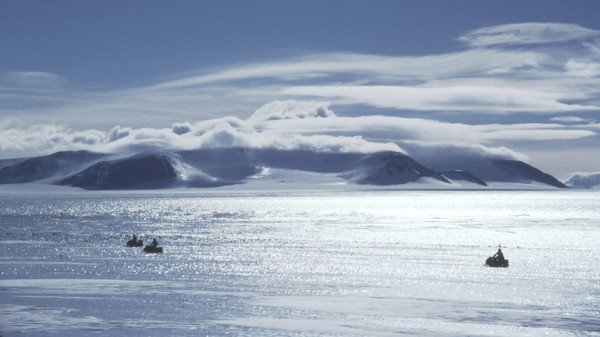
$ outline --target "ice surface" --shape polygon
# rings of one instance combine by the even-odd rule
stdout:
[[[597,191],[346,191],[342,194],[329,190],[234,190],[235,186],[220,190],[141,192],[92,192],[65,190],[55,185],[56,191],[0,191],[0,336],[74,336],[91,335],[196,336],[200,335],[273,336],[600,336],[600,272],[597,267],[600,210]],[[133,233],[148,243],[154,236],[165,249],[164,255],[144,254],[141,249],[124,247]],[[494,253],[499,243],[512,266],[502,269],[484,267],[484,260]],[[269,178],[285,172],[263,172]]]

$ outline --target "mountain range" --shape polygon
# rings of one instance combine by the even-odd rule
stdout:
[[[66,151],[33,158],[9,159],[0,161],[0,184],[12,184],[38,181],[43,183],[70,186],[92,190],[147,189],[185,187],[217,187],[259,180],[275,170],[281,171],[333,176],[345,183],[362,185],[393,186],[426,181],[450,186],[463,185],[471,187],[484,188],[493,183],[540,184],[558,188],[568,187],[550,175],[518,160],[485,158],[476,163],[453,164],[454,167],[431,168],[400,152],[388,151],[369,153],[317,152],[309,150],[252,149],[248,148],[213,148],[187,151],[170,151],[144,152],[127,155],[104,154],[85,151]]]

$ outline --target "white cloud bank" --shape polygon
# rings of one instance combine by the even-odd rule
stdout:
[[[299,149],[320,152],[354,152],[367,153],[391,150],[413,155],[439,157],[443,153],[466,153],[473,155],[527,160],[526,156],[505,148],[484,144],[500,139],[504,141],[525,139],[554,140],[574,139],[594,135],[594,131],[566,128],[559,124],[473,125],[440,122],[423,119],[386,116],[338,117],[330,108],[330,103],[287,101],[276,101],[264,105],[246,120],[233,117],[212,119],[194,123],[175,123],[169,128],[136,128],[116,126],[106,132],[96,130],[76,131],[60,125],[37,125],[20,127],[10,123],[0,124],[0,150],[5,158],[25,153],[31,156],[51,153],[63,150],[86,150],[108,153],[133,153],[142,151],[185,150],[240,147],[245,148],[290,150]]]
[[[311,123],[302,122],[295,127],[293,121],[335,119],[335,115],[328,107],[329,103],[286,101],[275,101],[262,107],[246,120],[230,117],[208,120],[195,123],[174,123],[171,128],[136,128],[116,126],[107,132],[95,130],[76,131],[61,125],[46,124],[29,126],[19,126],[12,123],[0,124],[0,151],[5,158],[26,153],[30,156],[45,154],[66,150],[86,150],[113,153],[131,153],[143,151],[170,150],[187,150],[207,148],[224,148],[237,147],[262,149],[269,148],[287,150],[302,149],[320,152],[359,152],[366,153],[387,150],[402,152],[402,149],[392,142],[374,142],[365,140],[356,129],[349,136],[330,135],[325,132],[318,134],[320,130],[315,129],[301,130],[306,126],[319,127],[319,122]],[[286,127],[282,127],[281,120],[292,122]]]

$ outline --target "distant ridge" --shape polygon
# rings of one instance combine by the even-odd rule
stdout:
[[[457,184],[462,187],[485,187],[492,182],[527,184],[540,183],[559,188],[568,187],[553,177],[521,161],[480,158],[471,164],[477,173],[456,166],[443,170],[433,170],[403,153],[391,151],[367,153],[321,152],[297,149],[293,150],[234,148],[214,148],[185,151],[144,152],[125,156],[120,156],[80,151],[64,151],[50,155],[15,161],[0,169],[0,184],[9,184],[30,182],[39,180],[47,183],[70,186],[93,190],[118,189],[137,189],[187,187],[215,187],[259,181],[262,172],[268,172],[270,168],[292,172],[310,172],[316,174],[331,174],[354,184],[382,186],[402,185],[414,182],[434,181],[451,186]],[[469,167],[469,163],[464,163],[464,167]]]
[[[4,184],[9,183],[23,183],[48,178],[64,170],[75,169],[81,164],[90,162],[105,155],[86,151],[62,151],[46,156],[41,156],[23,160],[11,165],[0,168],[0,183]]]

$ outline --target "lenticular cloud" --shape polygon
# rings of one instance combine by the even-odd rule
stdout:
[[[389,150],[403,152],[399,146],[391,142],[375,142],[364,139],[359,132],[349,135],[338,135],[324,134],[310,128],[316,124],[306,124],[307,119],[336,119],[336,115],[329,108],[328,102],[276,101],[264,105],[246,120],[230,117],[208,120],[195,123],[186,122],[173,124],[170,128],[136,128],[116,126],[107,132],[95,130],[75,131],[64,126],[50,125],[37,125],[26,127],[7,126],[0,129],[4,136],[0,142],[0,148],[6,157],[10,157],[12,153],[26,152],[37,155],[66,150],[87,150],[97,152],[123,154],[147,151],[174,150],[188,150],[218,148],[244,148],[292,150],[299,149],[317,152],[356,152],[365,153]],[[275,123],[288,119],[292,124],[277,124],[273,127],[270,123]],[[303,121],[295,126],[294,121]]]
[[[470,32],[457,39],[471,46],[477,47],[497,45],[508,45],[513,44],[517,45],[528,44],[536,44],[569,41],[600,37],[600,32],[596,30],[588,29],[575,24],[549,23],[518,23],[481,28]]]
[[[136,128],[116,126],[107,132],[92,130],[77,131],[61,125],[34,125],[30,126],[0,125],[0,149],[4,158],[10,158],[25,152],[30,156],[43,155],[66,150],[86,150],[96,152],[116,154],[129,154],[150,151],[171,151],[228,148],[269,149],[337,153],[373,153],[381,151],[393,151],[413,156],[417,159],[434,167],[438,161],[444,162],[474,158],[500,158],[527,161],[524,156],[507,148],[482,145],[495,137],[495,133],[503,131],[503,127],[513,130],[512,140],[517,140],[539,130],[533,125],[488,126],[445,123],[423,119],[382,116],[339,117],[330,108],[330,102],[288,100],[268,103],[259,108],[247,119],[228,117],[206,120],[194,123],[187,122],[175,123],[165,128]],[[565,130],[553,129],[551,134],[559,139]]]
[[[329,109],[330,103],[326,102],[289,101],[275,101],[264,105],[256,111],[252,115],[249,119],[251,121],[263,121],[287,119],[293,119],[319,117],[324,118],[337,116]]]

